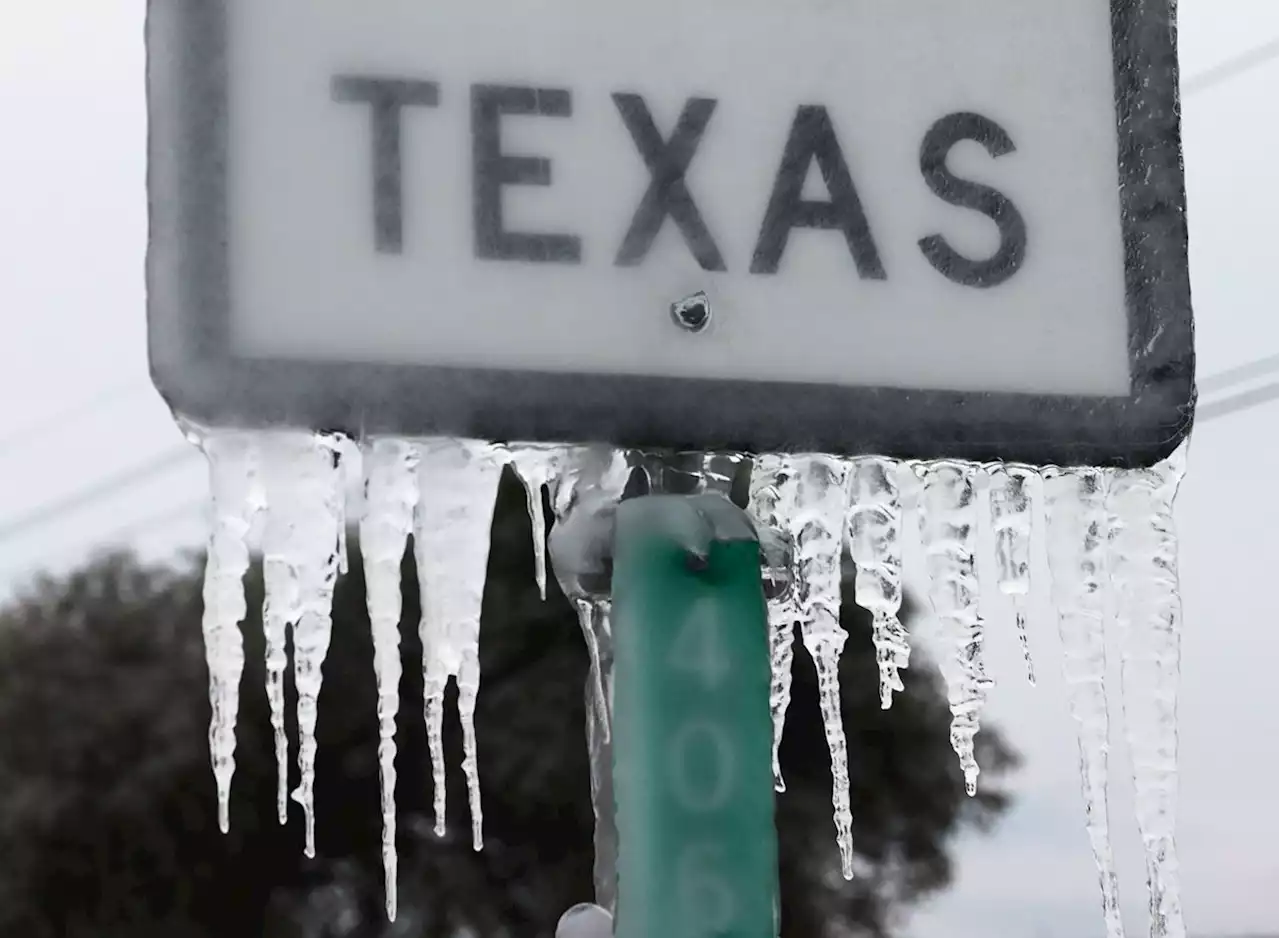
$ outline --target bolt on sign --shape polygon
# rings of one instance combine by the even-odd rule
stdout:
[[[704,449],[797,450],[1134,466],[1165,457],[1189,431],[1195,396],[1174,33],[1168,0],[1095,0],[1045,5],[1012,0],[648,0],[446,1],[152,0],[147,11],[150,174],[149,327],[154,380],[175,410],[202,423]]]

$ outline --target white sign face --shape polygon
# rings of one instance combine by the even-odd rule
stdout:
[[[1054,398],[1133,401],[1136,387],[1134,261],[1127,262],[1121,42],[1113,16],[1125,0],[1050,5],[1014,0],[659,0],[631,1],[219,0],[216,14],[191,12],[191,0],[150,7],[153,234],[165,200],[191,202],[192,173],[157,165],[167,121],[191,149],[204,121],[218,152],[216,164],[221,278],[216,293],[220,355],[232,361],[613,378],[699,379],[757,386],[891,389],[1001,398],[980,432],[1002,454],[1013,452],[990,426],[1008,416],[1009,401]],[[177,255],[209,257],[209,246],[175,246],[169,279],[160,271],[167,248],[153,235],[153,291],[189,291],[174,306],[195,304]],[[696,334],[672,321],[671,304],[703,291],[712,317]],[[650,414],[628,442],[702,444]],[[218,45],[209,62],[192,63],[182,39]],[[1175,229],[1181,218],[1181,177],[1163,207]],[[462,430],[445,415],[404,430]],[[1185,283],[1185,244],[1164,262]],[[172,225],[179,240],[201,223],[189,214]],[[161,76],[187,76],[182,92],[159,88]],[[153,300],[153,353],[165,357],[159,337]],[[581,427],[582,436],[614,435],[603,425]],[[211,87],[217,104],[200,110]]]

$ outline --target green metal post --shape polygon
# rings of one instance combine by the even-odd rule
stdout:
[[[614,546],[613,597],[615,649],[614,676],[614,782],[619,839],[617,938],[776,938],[778,910],[777,856],[771,764],[772,731],[768,705],[770,676],[765,605],[761,583],[759,543],[746,516],[720,495],[643,497],[618,506]]]

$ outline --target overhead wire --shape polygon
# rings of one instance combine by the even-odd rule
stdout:
[[[1197,408],[1196,423],[1203,423],[1273,401],[1280,397],[1280,383],[1272,382],[1263,386],[1249,389],[1221,399],[1211,401]]]
[[[1198,388],[1201,394],[1215,393],[1228,387],[1246,380],[1280,372],[1280,354],[1272,354],[1229,368],[1198,381]]]
[[[188,459],[196,452],[188,443],[164,451],[141,464],[105,477],[92,484],[63,497],[47,503],[8,521],[0,527],[0,543],[29,530],[47,524],[130,487],[146,479],[160,474]]]
[[[1274,39],[1243,52],[1192,76],[1181,83],[1181,94],[1184,98],[1204,91],[1244,73],[1277,57],[1280,52],[1280,39]]]
[[[149,386],[144,382],[133,380],[109,387],[50,416],[34,420],[0,437],[0,458],[27,447],[55,430],[61,430],[132,394],[139,393]]]
[[[1273,401],[1280,395],[1280,382],[1276,379],[1280,371],[1280,354],[1271,354],[1222,370],[1197,381],[1200,398],[1196,409],[1195,420],[1198,425]],[[1255,385],[1227,394],[1221,393],[1246,384]],[[1258,383],[1270,377],[1266,383]]]
[[[1276,58],[1280,53],[1280,37],[1244,51],[1204,71],[1197,73],[1181,83],[1181,97],[1186,98],[1228,81]],[[1277,398],[1280,387],[1274,382],[1265,386],[1244,391],[1223,399],[1201,404],[1197,410],[1196,419],[1201,423],[1257,406]],[[1200,393],[1210,393],[1259,375],[1268,373],[1275,374],[1280,364],[1280,355],[1273,354],[1213,375],[1198,383]]]
[[[204,498],[197,498],[153,512],[128,522],[100,535],[97,539],[100,544],[119,544],[148,531],[176,522],[201,513],[208,505]]]

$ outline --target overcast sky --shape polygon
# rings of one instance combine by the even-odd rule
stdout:
[[[66,566],[105,542],[126,541],[154,554],[202,538],[203,465],[189,453],[147,378],[142,270],[145,238],[142,4],[54,0],[11,11],[0,37],[0,344],[0,479],[0,593],[9,592],[39,566]],[[1198,425],[1178,508],[1186,626],[1181,705],[1181,796],[1178,834],[1187,918],[1194,935],[1277,932],[1277,565],[1277,407],[1272,401]],[[1202,379],[1277,353],[1277,204],[1277,12],[1274,0],[1185,0],[1180,5],[1182,74],[1190,80],[1247,51],[1261,49],[1255,66],[1186,94],[1184,120],[1199,372]],[[1051,612],[1039,602],[1031,624],[1042,685],[1027,689],[1011,628],[1003,615],[992,621],[990,668],[998,682],[988,713],[1026,757],[1015,808],[994,834],[960,844],[955,886],[913,917],[908,930],[917,938],[1073,938],[1102,934],[1096,883],[1084,830],[1072,725],[1067,715]],[[1132,819],[1126,748],[1115,731],[1112,810],[1127,927],[1144,934],[1146,903],[1140,845]],[[1256,378],[1204,396],[1204,403],[1275,381],[1274,362]]]

